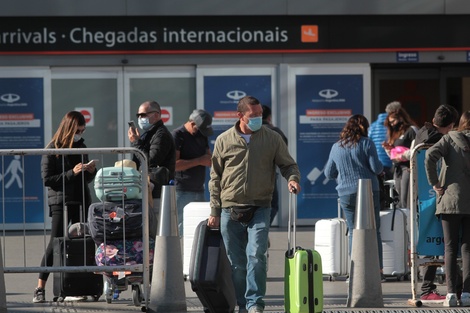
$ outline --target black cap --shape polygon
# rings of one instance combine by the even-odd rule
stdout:
[[[209,136],[213,134],[213,130],[211,125],[212,123],[212,116],[206,111],[201,109],[197,109],[192,112],[189,118],[189,120],[194,122],[198,128],[198,129],[205,137]]]

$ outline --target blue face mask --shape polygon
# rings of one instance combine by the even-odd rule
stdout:
[[[248,118],[248,122],[247,126],[250,130],[254,132],[260,129],[262,125],[262,117],[254,117],[252,118]]]
[[[139,118],[138,120],[138,124],[140,128],[144,130],[148,130],[152,125],[150,123],[148,118]]]

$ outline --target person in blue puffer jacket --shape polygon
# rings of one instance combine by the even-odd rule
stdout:
[[[383,166],[385,175],[384,179],[387,180],[393,179],[392,162],[390,158],[383,147],[382,148],[382,144],[387,138],[387,129],[384,124],[388,115],[389,114],[397,110],[401,107],[401,103],[397,101],[393,101],[388,104],[385,109],[385,113],[380,113],[375,121],[371,123],[368,133],[369,138],[373,141],[376,147],[377,151],[378,157]]]

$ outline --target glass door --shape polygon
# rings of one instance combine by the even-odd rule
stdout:
[[[379,69],[373,70],[373,94],[372,121],[376,118],[379,113],[385,112],[385,106],[392,101],[400,101],[413,120],[421,127],[425,121],[431,121],[435,111],[441,103],[440,98],[440,78],[438,69],[411,69],[401,68],[399,69]]]

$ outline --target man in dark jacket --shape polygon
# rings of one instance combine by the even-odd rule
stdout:
[[[140,105],[137,115],[139,127],[145,132],[141,135],[137,128],[130,127],[128,131],[128,136],[132,147],[139,149],[145,153],[148,161],[149,173],[154,169],[158,167],[165,167],[169,172],[169,180],[175,179],[175,171],[176,153],[174,140],[172,135],[163,122],[161,118],[161,109],[159,104],[155,101],[146,101]],[[161,185],[169,182],[160,182],[152,181],[154,188],[152,192],[153,204],[153,208],[157,216],[160,205],[161,189]],[[134,156],[134,160],[140,168],[140,161]],[[153,175],[149,174],[151,179]]]

